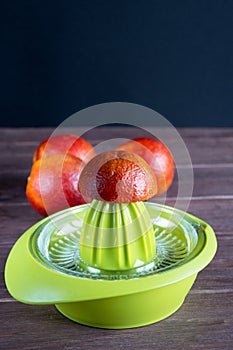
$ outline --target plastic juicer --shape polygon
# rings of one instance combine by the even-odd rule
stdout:
[[[61,313],[72,320],[85,325],[103,328],[126,328],[142,326],[162,320],[176,311],[182,304],[198,274],[213,258],[217,247],[215,235],[211,227],[203,221],[191,215],[173,208],[148,202],[140,202],[125,204],[113,204],[94,200],[90,203],[67,209],[44,219],[26,231],[14,245],[6,263],[5,278],[8,290],[15,299],[27,304],[54,304]]]

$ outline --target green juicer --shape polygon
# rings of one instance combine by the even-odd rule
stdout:
[[[146,202],[139,202],[122,204],[93,200],[91,203],[73,207],[47,217],[26,231],[14,245],[6,263],[5,278],[8,290],[15,299],[28,304],[54,304],[61,313],[70,319],[82,324],[96,327],[117,329],[142,326],[162,320],[173,313],[181,306],[197,275],[214,257],[217,246],[215,235],[211,227],[203,221],[189,214],[167,206]]]

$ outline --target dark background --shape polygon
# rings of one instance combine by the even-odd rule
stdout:
[[[181,0],[133,0],[103,0],[11,1],[1,2],[1,47],[0,66],[1,70],[0,111],[0,126],[56,126],[74,112],[94,104],[113,101],[123,101],[141,104],[155,109],[176,126],[233,126],[233,0]]]

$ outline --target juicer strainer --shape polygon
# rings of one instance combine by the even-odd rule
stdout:
[[[217,246],[216,238],[212,228],[205,222],[191,215],[167,206],[147,202],[139,204],[138,211],[146,221],[144,207],[150,217],[152,225],[147,239],[154,239],[155,246],[151,240],[151,250],[154,254],[152,258],[148,252],[148,260],[136,259],[134,254],[135,246],[127,252],[127,242],[117,245],[113,242],[111,254],[116,254],[115,264],[120,264],[118,269],[116,265],[108,266],[104,244],[97,250],[94,243],[87,248],[92,249],[93,257],[88,249],[82,253],[82,228],[88,229],[89,224],[99,231],[101,238],[109,226],[109,213],[104,213],[106,219],[102,227],[91,219],[86,221],[87,216],[93,208],[97,209],[102,204],[95,200],[92,203],[70,208],[46,218],[27,230],[16,243],[9,255],[5,270],[5,278],[7,287],[12,296],[19,301],[30,304],[54,304],[59,311],[67,317],[82,324],[105,328],[125,328],[141,326],[161,320],[173,313],[181,306],[197,275],[214,257]],[[133,239],[130,237],[130,244],[135,244],[146,237],[138,236],[134,225]],[[130,230],[130,223],[125,219],[123,227],[118,226],[118,233],[127,226],[126,235]],[[119,214],[127,216],[127,210],[132,213],[132,209],[128,205],[125,212]],[[103,259],[99,258],[98,253]]]

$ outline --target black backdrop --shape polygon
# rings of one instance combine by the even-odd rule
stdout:
[[[233,126],[233,0],[160,0],[80,0],[16,1],[6,0],[1,6],[1,52],[0,61],[1,73],[0,110],[1,126],[56,126],[72,113],[94,104],[113,101],[124,101],[138,103],[155,109],[169,120],[176,126]]]

